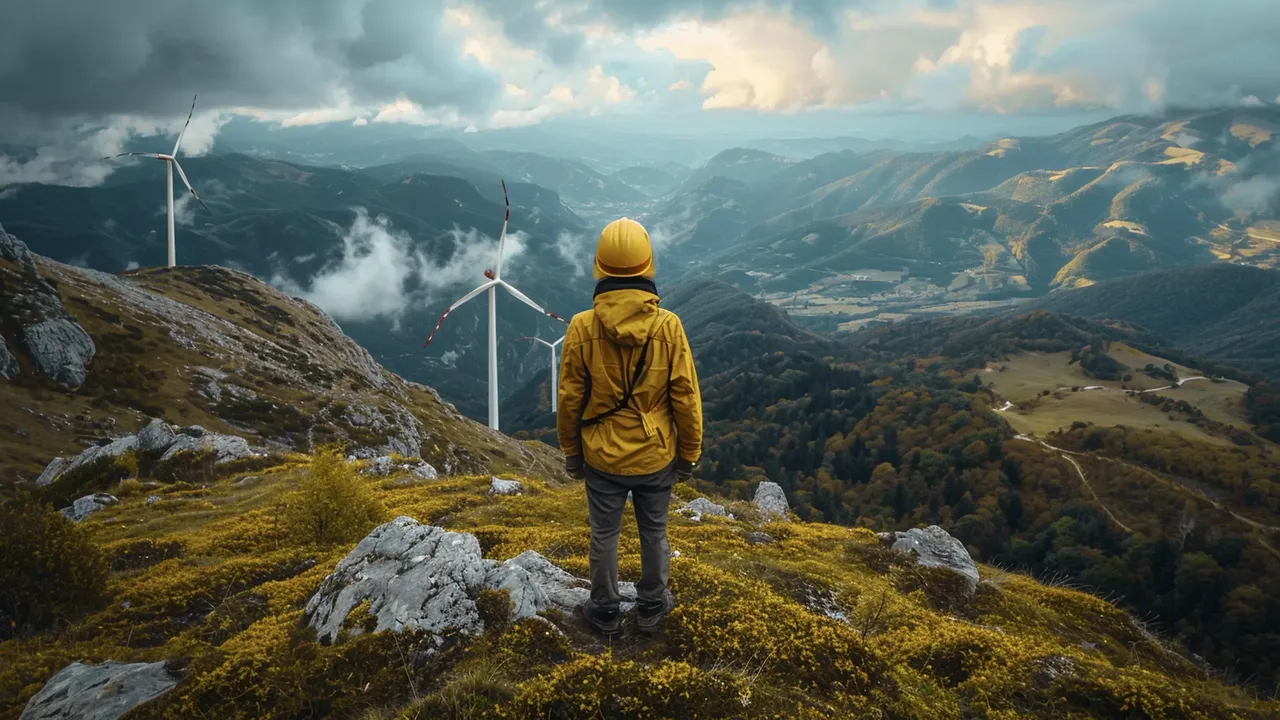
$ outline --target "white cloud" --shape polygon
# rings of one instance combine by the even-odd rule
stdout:
[[[403,314],[411,307],[430,301],[438,302],[448,300],[468,287],[484,282],[484,270],[492,266],[496,257],[497,241],[472,229],[466,231],[455,229],[449,233],[454,248],[448,260],[442,262],[432,259],[408,234],[394,228],[384,216],[371,217],[365,208],[354,208],[355,218],[349,228],[339,229],[343,244],[341,257],[301,285],[282,272],[276,272],[270,283],[288,293],[308,299],[340,321],[390,320],[396,328]],[[508,234],[504,245],[504,269],[524,253],[528,238],[522,233]],[[300,263],[311,258],[303,256],[294,260]]]
[[[1222,195],[1223,204],[1239,215],[1248,215],[1265,213],[1280,202],[1280,177],[1256,176],[1228,186]]]
[[[669,91],[682,91],[692,88],[692,84],[686,79],[682,79],[671,83],[668,87]]]
[[[140,264],[134,260],[130,260],[127,264],[125,270],[130,271],[136,270],[140,268]]]
[[[393,229],[385,217],[370,218],[365,208],[355,208],[356,216],[351,226],[342,236],[343,254],[339,262],[327,266],[310,280],[307,287],[300,287],[281,274],[272,279],[272,284],[312,302],[339,321],[384,318],[397,321],[406,307],[405,282],[413,273],[411,240],[408,235]]]
[[[555,248],[557,252],[566,263],[572,268],[575,277],[583,277],[594,259],[594,253],[587,243],[585,236],[562,231],[556,239]]]

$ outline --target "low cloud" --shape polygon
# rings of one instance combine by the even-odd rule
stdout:
[[[1253,215],[1264,214],[1280,202],[1280,177],[1276,177],[1259,175],[1230,185],[1222,192],[1221,198],[1224,205],[1237,215]]]
[[[393,227],[385,216],[371,217],[365,208],[354,208],[355,217],[350,227],[341,230],[342,252],[340,259],[330,263],[303,284],[297,283],[284,272],[277,272],[270,283],[288,293],[307,299],[339,321],[390,320],[395,330],[406,311],[424,304],[449,301],[467,288],[485,282],[484,271],[493,266],[498,242],[474,229],[464,231],[457,228],[449,233],[454,248],[446,261],[433,260],[408,234]],[[521,232],[507,235],[503,253],[508,260],[514,260],[524,253],[527,239]]]
[[[555,249],[560,256],[572,269],[575,277],[584,277],[587,273],[587,268],[591,265],[594,255],[586,242],[586,236],[579,234],[574,234],[567,231],[561,231],[556,240]]]

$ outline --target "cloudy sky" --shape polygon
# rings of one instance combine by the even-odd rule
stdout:
[[[359,124],[394,122],[488,129],[524,126],[558,118],[627,117],[657,124],[688,118],[795,117],[842,109],[875,114],[987,113],[1015,117],[1102,111],[1148,111],[1165,106],[1280,102],[1280,7],[1278,0],[822,0],[102,0],[8,0],[0,5],[0,124],[16,142],[58,132],[95,130],[98,146],[124,136],[170,127],[198,91],[201,99],[191,141],[197,153],[224,120],[237,113],[291,126],[337,121]]]

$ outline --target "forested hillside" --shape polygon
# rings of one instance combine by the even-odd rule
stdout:
[[[1160,432],[1131,433],[1085,423],[1047,439],[1052,446],[1089,455],[1076,459],[1015,432],[995,410],[999,402],[985,369],[991,362],[1025,352],[1075,354],[1121,342],[1156,350],[1159,338],[1129,327],[1043,312],[992,318],[967,317],[907,322],[857,333],[847,342],[825,339],[794,326],[783,313],[722,283],[703,279],[676,288],[663,302],[684,319],[699,369],[708,435],[696,484],[732,497],[749,498],[761,479],[780,483],[802,519],[889,530],[936,523],[950,530],[985,561],[1074,584],[1119,600],[1216,666],[1269,688],[1280,671],[1280,538],[1280,455],[1274,447],[1241,448],[1187,440]]]

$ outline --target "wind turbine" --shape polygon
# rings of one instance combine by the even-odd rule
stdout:
[[[495,268],[483,271],[487,281],[466,294],[447,308],[442,314],[437,324],[422,346],[425,349],[450,313],[454,310],[481,293],[487,291],[489,303],[488,314],[488,426],[495,430],[499,430],[496,306],[496,290],[500,286],[513,296],[538,312],[566,324],[566,320],[538,305],[514,287],[502,279],[501,272],[505,235],[510,215],[510,207],[505,180],[501,180],[504,196],[505,214],[498,244],[497,261]]]
[[[197,96],[193,95],[193,102],[187,119],[170,154],[130,152],[104,158],[103,161],[128,156],[138,156],[156,159],[166,162],[166,192],[168,247],[168,267],[174,267],[176,263],[175,232],[173,189],[173,171],[175,166],[184,185],[207,212],[211,213],[191,185],[177,160],[177,156],[181,141],[190,122],[194,111]]]
[[[548,342],[538,337],[526,337],[522,339],[532,340],[549,348],[550,354],[551,399],[550,402],[552,414],[557,411],[558,382],[558,366],[556,360],[556,347],[563,342],[564,336],[553,342]]]

